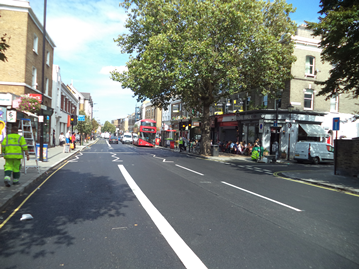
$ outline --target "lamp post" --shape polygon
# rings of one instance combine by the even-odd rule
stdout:
[[[291,118],[291,113],[294,107],[294,105],[293,107],[290,103],[287,108],[289,113],[289,117],[288,130],[288,153],[287,160],[290,160],[290,145],[291,147],[290,142],[290,129],[292,125]]]
[[[44,119],[43,107],[44,99],[45,75],[44,77],[45,67],[45,55],[46,35],[46,14],[47,4],[47,0],[44,0],[44,13],[43,32],[43,37],[42,56],[42,83],[41,92],[42,96],[41,101],[41,106],[40,115],[42,116],[42,120],[40,123],[40,145],[39,160],[43,162],[43,141]]]

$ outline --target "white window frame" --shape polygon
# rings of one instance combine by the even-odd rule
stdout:
[[[37,81],[37,69],[34,67],[32,67],[32,84],[31,86],[36,89],[37,89],[37,84],[38,86]]]
[[[308,55],[306,56],[305,67],[305,76],[310,77],[315,77],[316,74],[315,69],[316,62],[314,61],[316,60],[314,56]],[[310,63],[310,59],[313,59],[313,63],[311,65]],[[310,72],[311,66],[312,68],[312,72]]]
[[[180,111],[180,105],[178,102],[177,104],[173,104],[172,107],[172,112],[175,113],[179,113]],[[177,108],[175,111],[175,106]]]
[[[313,110],[314,104],[314,91],[310,89],[305,89],[303,99],[304,97],[303,105],[303,109],[306,110]],[[305,106],[305,100],[311,100],[311,106],[310,108],[306,107]],[[308,96],[310,93],[311,97],[310,99],[305,97],[306,93]]]
[[[46,63],[49,67],[50,65],[50,53],[51,52],[47,51],[46,59]]]
[[[49,80],[50,79],[46,78],[45,85],[45,95],[46,95],[50,94],[48,93],[49,89]]]
[[[338,103],[339,99],[337,94],[336,96],[335,96],[331,98],[330,99],[330,112],[338,112]]]
[[[33,47],[33,53],[34,51],[37,55],[38,53],[38,38],[36,34],[34,34]]]

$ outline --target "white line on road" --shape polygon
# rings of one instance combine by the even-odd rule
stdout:
[[[150,217],[158,228],[161,233],[167,241],[182,262],[186,268],[191,269],[207,269],[207,268],[194,252],[188,246],[163,216],[155,207],[135,182],[123,165],[118,165],[119,168],[128,184],[139,201]]]
[[[238,189],[243,191],[254,195],[262,198],[267,200],[278,204],[286,207],[296,211],[301,212],[302,210],[296,208],[277,201],[266,197],[253,192],[247,190],[231,184],[223,181],[221,181],[222,183],[227,185]]]
[[[181,168],[192,172],[203,176],[205,175],[201,173],[195,171],[182,166],[176,164],[176,166]]]

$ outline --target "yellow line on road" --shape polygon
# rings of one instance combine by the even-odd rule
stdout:
[[[59,170],[65,166],[68,162],[67,160],[65,164],[64,164],[55,171],[42,182],[33,192],[29,194],[19,206],[12,212],[4,222],[0,224],[0,229],[13,217],[15,213],[19,211],[21,208],[26,202],[38,189],[39,188],[50,178]]]
[[[288,172],[301,172],[300,170],[296,171],[292,170],[294,171],[280,171],[273,173],[274,176],[280,178],[290,181],[303,184],[320,188],[328,190],[333,191],[350,195],[354,196],[359,197],[359,195],[349,192],[336,189],[333,187],[329,187],[321,186],[317,184],[311,183],[304,181],[293,179],[281,176],[280,176],[277,174]]]

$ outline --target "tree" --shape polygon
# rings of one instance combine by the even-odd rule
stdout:
[[[292,54],[293,44],[290,39],[296,28],[295,24],[290,20],[289,15],[294,9],[283,0],[269,1],[256,0],[169,0],[165,1],[153,0],[125,0],[119,5],[127,9],[128,17],[126,25],[128,33],[119,36],[115,41],[122,48],[122,52],[132,54],[127,65],[128,71],[120,73],[116,70],[111,73],[111,79],[122,83],[122,87],[131,89],[139,102],[149,98],[152,104],[160,108],[167,107],[173,98],[180,98],[187,109],[201,112],[202,153],[208,154],[210,147],[210,126],[209,109],[211,105],[234,93],[256,89],[264,95],[276,89],[283,89],[285,80],[290,78],[290,67],[295,58]]]
[[[116,128],[115,125],[112,124],[108,121],[106,121],[103,128],[102,127],[102,132],[116,133],[114,132],[116,132]]]
[[[327,96],[327,99],[334,97],[338,94],[343,93],[352,93],[355,98],[358,98],[359,92],[359,5],[359,1],[347,0],[321,0],[321,10],[318,12],[322,15],[319,19],[319,23],[307,22],[308,28],[313,30],[315,36],[321,36],[321,42],[320,44],[323,49],[321,55],[322,60],[330,62],[333,66],[329,77],[325,82],[315,82],[324,86],[318,94]]]
[[[99,126],[99,123],[93,118],[91,121],[92,127],[92,131],[95,132],[96,132]]]
[[[87,117],[86,114],[83,110],[80,110],[79,113],[79,115],[85,115],[85,121],[78,121],[76,127],[76,129],[80,132],[81,136],[84,134],[85,134],[85,137],[91,134],[91,133],[93,129],[91,121],[88,115]],[[75,126],[74,127],[75,129]]]
[[[5,56],[5,52],[10,46],[8,45],[7,34],[5,34],[1,37],[0,42],[0,60],[5,62],[6,60],[7,62],[7,57]]]

